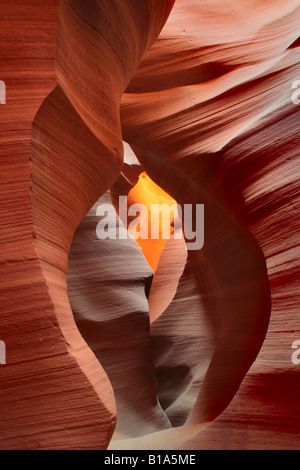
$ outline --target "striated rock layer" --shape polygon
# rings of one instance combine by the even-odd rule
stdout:
[[[59,6],[56,51],[57,86],[45,100],[41,102],[54,85],[53,58],[54,35],[57,18],[57,5],[53,2],[31,2],[31,10],[17,2],[4,2],[2,6],[7,27],[15,34],[22,27],[12,46],[4,50],[4,60],[8,61],[20,57],[29,31],[28,53],[41,60],[34,70],[41,81],[29,83],[34,103],[27,112],[15,98],[11,112],[4,110],[12,119],[7,125],[7,133],[19,124],[24,151],[24,172],[16,155],[4,165],[7,188],[4,198],[5,205],[2,211],[4,235],[10,239],[4,244],[2,286],[4,292],[1,336],[6,340],[8,364],[1,368],[1,448],[106,448],[114,430],[116,419],[115,398],[106,374],[78,331],[68,301],[66,281],[69,248],[77,225],[94,202],[104,193],[117,177],[122,164],[122,145],[119,114],[120,99],[145,50],[150,46],[164,24],[173,2],[153,0],[149,2],[95,1],[89,3],[77,1],[61,1]],[[21,81],[27,70],[33,75],[25,59],[19,64]],[[36,33],[34,20],[38,17],[41,7],[45,13],[40,19],[42,32]],[[8,69],[8,93],[16,71]],[[10,152],[14,153],[18,145],[18,140],[11,142]],[[28,146],[32,119],[30,163]],[[41,55],[34,47],[41,43]],[[46,88],[43,82],[43,73],[48,80]],[[22,23],[29,13],[27,26]],[[19,91],[25,89],[22,81]],[[12,38],[8,34],[7,45]],[[11,219],[6,219],[12,211]]]
[[[117,215],[110,201],[108,193],[97,202],[85,217],[79,226],[74,237],[69,258],[68,283],[68,293],[77,326],[85,339],[106,371],[113,387],[117,405],[117,432],[127,435],[139,436],[170,427],[169,421],[158,403],[156,395],[156,386],[149,331],[149,309],[147,299],[147,293],[151,284],[153,273],[136,241],[132,238],[124,239],[115,239],[115,234],[108,231],[107,236],[112,238],[98,240],[95,228],[102,218],[97,213],[97,209],[102,206],[111,210],[111,225],[115,228]]]
[[[2,30],[1,75],[7,86],[7,104],[1,107],[4,133],[1,139],[1,297],[0,334],[7,347],[7,365],[0,365],[0,448],[5,449],[207,449],[297,449],[300,434],[297,394],[299,367],[291,361],[293,341],[300,339],[299,323],[297,319],[299,259],[299,142],[298,131],[299,107],[292,98],[294,83],[299,77],[299,47],[300,1],[296,0],[205,2],[190,0],[95,0],[88,2],[73,0],[48,1],[13,1],[1,3]],[[204,204],[204,247],[187,251],[184,242],[173,235],[167,240],[97,239],[96,227],[98,223],[97,208],[104,204],[118,212],[118,196],[129,196],[129,204],[168,200],[184,204]],[[128,228],[116,216],[114,228]],[[193,227],[186,221],[184,231]]]
[[[191,252],[174,300],[151,326],[154,348],[154,357],[160,382],[160,397],[173,424],[208,422],[217,417],[228,405],[237,391],[244,376],[255,359],[265,338],[270,315],[269,278],[274,319],[281,275],[276,286],[272,282],[272,257],[265,247],[273,245],[279,264],[288,270],[289,284],[294,295],[297,266],[294,248],[298,245],[295,200],[299,199],[298,181],[296,108],[291,99],[291,87],[299,72],[299,49],[296,42],[299,28],[299,2],[289,2],[283,6],[269,4],[268,12],[258,9],[254,20],[251,15],[246,19],[237,7],[225,23],[213,4],[198,6],[191,10],[188,2],[177,1],[170,17],[160,37],[145,57],[123,100],[121,109],[124,137],[134,148],[147,173],[179,202],[204,202],[206,211],[205,226],[205,246],[201,252]],[[295,388],[299,376],[291,359],[291,344],[298,334],[294,296],[288,302],[290,314],[288,321],[281,302],[280,319],[275,321],[280,336],[271,336],[272,320],[265,343],[271,347],[270,365],[261,364],[259,356],[232,405],[217,421],[204,429],[189,443],[184,430],[174,438],[182,441],[181,448],[240,448],[295,447],[299,434],[299,409],[294,392],[284,397],[286,386]],[[153,435],[127,445],[160,448],[159,440]],[[260,393],[264,386],[270,391],[270,402],[264,390],[265,408],[262,412]],[[269,408],[282,408],[282,416],[271,418]],[[214,36],[207,36],[209,20],[214,21]],[[170,432],[170,447],[177,446]],[[157,65],[163,56],[164,68],[160,69]],[[279,341],[282,360],[277,361]],[[242,431],[250,420],[249,432]],[[182,26],[179,38],[174,31]],[[277,388],[271,394],[271,383]],[[274,226],[279,235],[274,238]],[[246,387],[254,382],[258,387]],[[248,2],[243,3],[245,14]]]

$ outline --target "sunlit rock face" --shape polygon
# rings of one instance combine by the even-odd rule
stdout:
[[[300,338],[298,313],[299,297],[299,102],[295,82],[300,79],[299,46],[300,2],[295,0],[201,2],[194,0],[90,0],[33,1],[29,2],[2,2],[0,9],[4,24],[0,79],[7,83],[7,103],[1,106],[5,124],[1,144],[3,177],[1,215],[2,250],[0,339],[7,345],[7,365],[0,365],[0,411],[1,419],[0,447],[4,449],[295,449],[299,446],[300,418],[297,387],[300,366],[292,361],[292,343]],[[151,204],[204,205],[204,245],[197,249],[188,249],[189,219],[182,228],[186,240],[178,235],[175,212],[170,216],[170,237],[135,239],[131,216],[124,220],[120,197],[128,210],[134,204],[142,204],[149,216],[156,211]],[[107,237],[101,237],[97,231],[104,206],[109,210]],[[158,221],[157,233],[164,232]]]

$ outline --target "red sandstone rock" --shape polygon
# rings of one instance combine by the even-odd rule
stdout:
[[[69,248],[77,225],[91,206],[108,188],[117,176],[122,164],[122,139],[118,114],[121,96],[144,52],[157,36],[172,6],[172,1],[154,0],[148,3],[96,1],[90,3],[61,1],[58,17],[56,56],[58,86],[46,97],[55,84],[54,63],[54,48],[57,13],[56,2],[35,1],[30,3],[2,2],[4,42],[3,57],[8,96],[7,107],[1,109],[6,118],[5,133],[2,150],[8,145],[13,158],[3,164],[5,188],[2,210],[3,248],[1,318],[1,334],[6,342],[8,363],[1,368],[1,448],[106,448],[115,426],[116,416],[114,395],[108,378],[76,327],[67,296],[66,276]],[[30,125],[32,124],[31,149],[29,162]],[[89,28],[88,20],[94,22],[94,29]],[[12,87],[16,80],[20,80],[19,86]],[[24,58],[24,51],[29,57],[29,63]],[[30,78],[23,82],[26,72]]]
[[[293,82],[299,78],[299,0],[204,2],[189,0],[133,0],[61,1],[58,15],[55,0],[26,2],[4,1],[1,5],[1,78],[7,85],[7,104],[2,106],[4,135],[1,139],[1,298],[0,337],[7,345],[7,365],[0,365],[0,448],[69,449],[175,449],[297,449],[299,439],[298,366],[291,362],[292,342],[300,338],[298,310],[299,192],[299,108],[291,99]],[[110,188],[115,208],[118,195],[128,195],[142,171],[180,204],[202,203],[205,207],[205,242],[202,250],[185,252],[183,243],[173,239],[163,244],[147,302],[151,270],[135,241],[96,240],[95,202]],[[131,145],[137,160],[126,148],[124,165],[122,138]],[[58,23],[55,62],[54,49],[56,24]],[[151,265],[151,243],[146,255]]]

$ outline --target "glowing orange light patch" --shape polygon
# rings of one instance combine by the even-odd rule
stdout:
[[[165,246],[166,241],[174,230],[172,224],[175,214],[176,201],[162,189],[144,172],[142,172],[137,183],[131,190],[128,195],[128,208],[134,204],[142,204],[145,208],[140,217],[141,222],[148,224],[148,237],[144,239],[136,236],[136,231],[131,230],[129,225],[128,231],[136,239],[153,271],[155,272],[161,253]]]

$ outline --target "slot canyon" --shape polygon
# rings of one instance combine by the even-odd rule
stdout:
[[[300,440],[299,361],[292,361],[294,342],[300,342],[299,298],[300,251],[300,158],[300,90],[300,0],[289,0],[89,0],[1,0],[0,79],[5,85],[5,100],[1,100],[0,219],[0,340],[5,349],[5,360],[0,358],[0,449],[5,450],[235,450],[298,449]],[[194,226],[201,227],[203,242],[200,247],[190,242],[189,233],[201,238]],[[135,205],[145,208],[133,225]],[[97,228],[106,224],[105,237],[100,238]],[[196,224],[200,204],[205,214]],[[144,237],[135,235],[144,226]],[[156,212],[161,204],[167,212]]]

